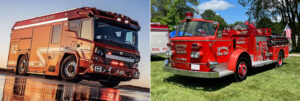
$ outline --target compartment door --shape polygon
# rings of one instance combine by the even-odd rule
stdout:
[[[41,73],[45,73],[45,71],[47,64],[48,59],[47,56],[49,44],[50,34],[51,30],[51,26],[50,25],[47,25],[43,26],[35,27],[33,30],[32,45],[30,57],[29,61],[29,65],[28,72]]]

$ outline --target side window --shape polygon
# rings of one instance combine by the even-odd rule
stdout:
[[[88,19],[90,20],[83,20],[82,22],[82,26],[81,33],[80,37],[83,38],[87,39],[92,40],[92,20]]]
[[[133,41],[133,33],[131,32],[127,32],[126,35],[126,40],[125,40],[127,44],[134,44]]]
[[[60,39],[60,37],[62,26],[60,25],[55,25],[54,27],[53,25],[52,34],[52,38],[51,42],[52,44],[55,43],[59,43]]]
[[[69,23],[69,30],[76,32],[77,32],[77,35],[80,36],[79,29],[80,31],[80,20],[78,19],[76,20],[70,20]]]

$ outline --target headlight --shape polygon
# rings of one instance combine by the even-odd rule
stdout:
[[[213,68],[217,66],[215,65],[218,65],[218,62],[208,62],[208,66],[209,68]]]
[[[199,52],[191,52],[191,58],[199,58],[200,54]]]
[[[104,55],[104,50],[98,47],[96,47],[95,50],[95,54],[103,57]]]
[[[140,56],[136,56],[135,61],[134,59],[135,63],[136,63],[140,61]]]
[[[199,51],[192,51],[191,54],[191,58],[198,58],[203,56],[203,52],[201,51],[197,52]]]
[[[133,64],[132,68],[138,68],[139,64],[138,66],[138,63],[134,63],[136,64]]]

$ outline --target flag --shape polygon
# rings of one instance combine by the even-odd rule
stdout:
[[[286,33],[286,37],[289,39],[291,39],[291,29],[287,24],[284,30]]]

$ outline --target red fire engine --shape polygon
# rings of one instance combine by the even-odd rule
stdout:
[[[64,80],[74,82],[78,82],[83,78],[100,81],[101,84],[107,86],[114,86],[118,85],[120,81],[126,81],[139,78],[138,63],[140,59],[138,48],[138,32],[140,29],[139,23],[124,15],[106,11],[99,10],[94,8],[84,7],[38,17],[26,20],[16,22],[12,29],[8,61],[8,68],[14,69],[15,73],[20,75],[24,75],[28,73],[56,76],[60,76]]]
[[[233,74],[236,81],[240,81],[245,80],[248,74],[249,70],[253,68],[262,67],[266,65],[274,63],[278,66],[282,66],[283,62],[283,58],[288,57],[289,53],[288,41],[286,37],[276,36],[271,35],[271,29],[258,29],[254,27],[251,23],[245,22],[249,29],[243,30],[237,30],[227,29],[218,34],[219,23],[202,19],[193,18],[192,13],[186,13],[186,19],[180,23],[176,33],[177,33],[175,37],[170,39],[170,43],[168,45],[170,50],[167,52],[168,58],[165,62],[164,70],[180,75],[195,77],[206,78],[218,78]]]

